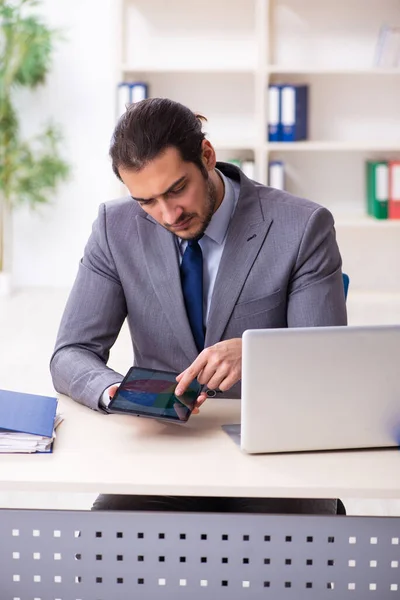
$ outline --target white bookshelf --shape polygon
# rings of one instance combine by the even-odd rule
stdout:
[[[217,0],[122,0],[121,37],[122,46],[120,69],[121,81],[148,81],[151,96],[172,97],[207,117],[206,135],[214,145],[219,159],[255,159],[257,180],[267,184],[268,160],[281,160],[285,162],[288,191],[327,206],[334,215],[345,268],[351,276],[351,290],[360,293],[400,293],[400,267],[395,259],[400,253],[400,221],[376,221],[365,216],[364,165],[367,160],[400,158],[400,68],[375,68],[373,58],[381,24],[400,25],[400,8],[397,0]],[[271,82],[308,83],[310,87],[309,140],[297,143],[269,143],[267,137],[267,89]],[[360,255],[362,247],[370,249],[364,257]],[[377,253],[378,259],[371,258],[372,252]]]
[[[220,74],[225,74],[229,73],[238,74],[254,74],[255,69],[250,66],[244,66],[241,68],[234,65],[228,65],[224,66],[220,65],[198,65],[192,68],[183,65],[173,64],[167,67],[163,67],[162,65],[153,65],[150,67],[135,67],[134,65],[122,64],[121,70],[124,77],[128,77],[133,74],[151,75],[153,73],[166,73],[175,74],[173,73],[192,74],[194,73],[199,74],[211,74],[215,73]]]
[[[274,65],[268,65],[266,68],[266,74],[293,74],[310,75],[314,74],[323,75],[346,75],[350,76],[363,75],[375,75],[379,76],[392,75],[400,75],[400,68],[384,68],[370,67],[348,68],[336,68],[330,67],[330,68],[306,66],[295,66],[297,67]]]
[[[342,141],[340,140],[307,140],[293,143],[277,142],[270,142],[265,145],[266,150],[272,152],[276,151],[283,152],[372,152],[399,152],[400,144],[393,141],[370,140],[366,141],[346,140]]]

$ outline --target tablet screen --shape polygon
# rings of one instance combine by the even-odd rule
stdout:
[[[178,398],[174,393],[177,385],[176,379],[177,373],[132,367],[127,374],[110,403],[108,408],[110,412],[128,413],[137,415],[150,416],[178,421],[187,421],[194,407],[201,390],[200,384],[194,380],[184,394]]]

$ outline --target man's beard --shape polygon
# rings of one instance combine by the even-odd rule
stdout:
[[[203,235],[209,224],[215,211],[215,208],[217,204],[217,188],[209,176],[205,177],[206,193],[206,199],[205,210],[206,208],[205,216],[201,220],[198,230],[191,234],[190,237],[183,237],[184,240],[191,240],[200,239]],[[177,224],[182,223],[192,217],[197,217],[197,213],[183,213],[181,216]],[[169,229],[168,225],[166,228]]]
[[[214,213],[217,202],[217,190],[215,185],[211,178],[208,176],[206,183],[207,196],[206,205],[206,214],[202,220],[198,231],[191,235],[190,239],[197,239],[201,238],[204,234],[211,220]]]

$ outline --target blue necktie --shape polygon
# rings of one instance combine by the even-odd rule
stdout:
[[[197,348],[199,352],[204,349],[204,342],[205,340],[203,322],[203,257],[201,248],[197,240],[189,240],[185,251],[183,255],[181,266],[181,279],[182,289],[186,310],[193,335]]]

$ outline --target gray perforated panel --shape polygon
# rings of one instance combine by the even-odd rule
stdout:
[[[148,600],[189,598],[193,600],[208,598],[233,600],[266,598],[303,600],[341,598],[364,599],[368,598],[393,599],[400,597],[400,518],[249,515],[180,513],[150,513],[0,510],[0,600],[108,600],[129,599]]]

